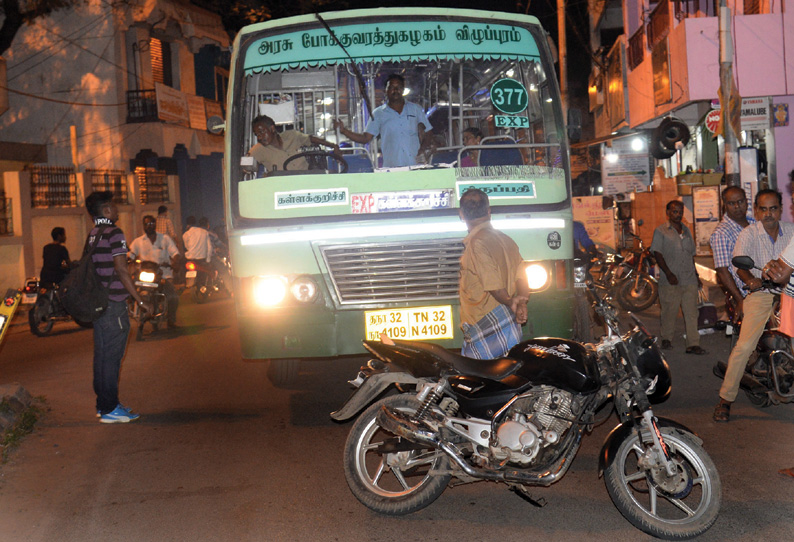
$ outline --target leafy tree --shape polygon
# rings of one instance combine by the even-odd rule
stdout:
[[[10,47],[17,33],[23,24],[29,24],[37,18],[45,16],[62,9],[76,5],[83,0],[1,0],[0,5],[0,16],[2,16],[2,26],[0,26],[0,56],[4,54]]]

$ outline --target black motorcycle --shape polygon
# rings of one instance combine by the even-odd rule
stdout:
[[[650,333],[633,314],[634,328],[621,336],[617,312],[591,290],[596,310],[607,324],[608,333],[598,344],[582,344],[559,338],[537,338],[519,343],[503,358],[485,361],[463,357],[433,344],[411,341],[364,341],[365,347],[375,356],[351,383],[358,389],[332,417],[344,421],[359,413],[345,444],[343,463],[347,482],[354,496],[367,507],[382,514],[401,515],[420,510],[438,498],[454,477],[461,483],[487,480],[503,482],[525,499],[540,506],[543,500],[530,495],[530,487],[550,485],[564,477],[580,446],[583,435],[610,417],[612,408],[601,410],[610,401],[621,421],[605,440],[598,465],[613,503],[628,521],[644,532],[665,539],[689,539],[704,533],[717,519],[721,501],[721,483],[716,469],[698,437],[678,422],[654,416],[651,404],[665,400],[671,392],[670,369]],[[370,403],[391,388],[396,392]]]
[[[30,309],[28,313],[29,326],[32,333],[37,336],[42,337],[48,336],[52,331],[55,321],[67,322],[73,319],[65,309],[61,303],[58,293],[59,289],[58,284],[53,283],[43,284],[36,281],[35,285],[29,284],[25,289],[34,288],[38,291],[35,303]],[[92,328],[93,324],[89,322],[74,321],[80,326],[87,328]]]
[[[768,324],[761,336],[746,366],[739,386],[746,394],[749,400],[756,406],[765,407],[794,401],[794,352],[792,351],[791,338],[775,329],[775,325]],[[739,256],[732,259],[733,266],[750,271],[756,267],[751,257]],[[713,369],[714,374],[723,379],[727,370],[727,363],[719,360]],[[770,281],[764,280],[763,287],[778,286]],[[734,336],[738,335],[740,324],[734,330]],[[774,315],[770,322],[775,320]]]
[[[138,323],[136,340],[141,341],[144,337],[144,330],[146,323],[149,323],[153,331],[157,331],[166,322],[168,307],[168,299],[165,293],[164,286],[165,279],[163,278],[162,267],[170,267],[156,262],[136,260],[131,274],[137,291],[142,300],[149,303],[153,309],[152,313],[144,311],[132,298],[128,298],[128,310],[130,317]]]

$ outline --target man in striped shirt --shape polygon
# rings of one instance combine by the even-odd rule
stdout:
[[[710,237],[709,241],[713,252],[713,259],[718,279],[726,294],[726,302],[733,304],[735,321],[741,321],[743,312],[743,302],[746,291],[743,290],[744,284],[738,276],[731,262],[735,245],[741,231],[750,224],[756,223],[753,217],[747,217],[748,200],[745,191],[737,186],[730,186],[723,191],[722,198],[724,213],[723,218]]]
[[[127,268],[127,247],[124,233],[115,224],[119,216],[118,209],[112,200],[114,194],[110,191],[94,192],[86,198],[86,207],[94,222],[94,228],[90,231],[86,247],[96,245],[92,258],[96,271],[102,283],[109,291],[108,309],[94,323],[94,336],[93,385],[97,398],[96,404],[97,414],[101,423],[127,423],[140,417],[119,403],[118,392],[121,362],[125,352],[130,325],[127,310],[127,297],[131,296],[148,312],[153,308],[143,301],[137,292]]]
[[[714,410],[713,419],[718,422],[728,422],[730,415],[730,406],[737,396],[740,382],[750,355],[754,350],[769,318],[773,311],[777,292],[762,288],[761,270],[755,269],[750,271],[738,269],[737,275],[750,291],[743,301],[744,315],[738,340],[729,357],[727,369],[719,393],[720,400]],[[769,261],[777,259],[794,238],[794,224],[780,221],[782,214],[782,195],[775,190],[767,189],[758,192],[755,199],[755,213],[757,222],[744,229],[738,236],[733,256],[750,256],[758,268],[765,267]]]

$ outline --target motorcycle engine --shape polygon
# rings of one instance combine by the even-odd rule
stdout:
[[[535,458],[543,447],[556,444],[572,424],[572,395],[568,392],[549,386],[541,386],[523,395],[511,405],[505,417],[505,421],[498,426],[497,431],[498,446],[490,446],[491,455],[498,461],[514,463],[524,466],[529,465]]]

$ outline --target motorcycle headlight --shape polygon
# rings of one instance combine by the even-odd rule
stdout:
[[[532,263],[527,266],[525,270],[528,286],[531,291],[539,291],[544,289],[549,286],[551,276],[547,268],[541,264],[537,263]]]
[[[312,302],[317,298],[318,290],[316,282],[310,276],[300,276],[293,281],[290,287],[290,291],[293,297],[300,303],[308,303]]]
[[[271,307],[277,305],[283,301],[286,296],[288,289],[287,281],[284,277],[278,276],[267,276],[265,277],[258,277],[254,279],[253,290],[253,298],[256,304],[265,307]]]
[[[586,266],[578,266],[574,268],[573,277],[575,284],[584,284],[587,279],[587,273]]]
[[[139,275],[139,280],[142,282],[154,282],[155,280],[155,272],[141,271]]]

